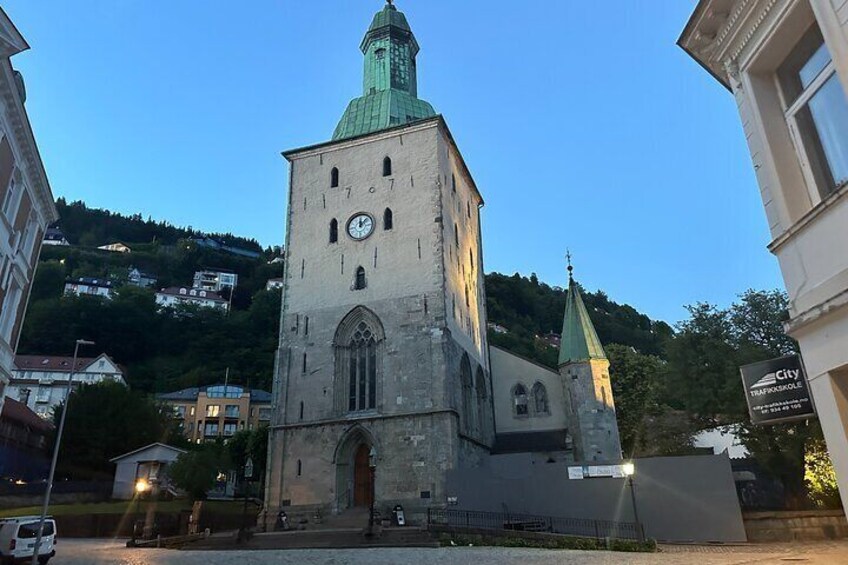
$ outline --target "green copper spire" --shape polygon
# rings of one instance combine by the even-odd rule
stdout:
[[[573,267],[571,265],[569,253],[568,257],[569,285],[567,293],[559,359],[559,365],[576,362],[587,361],[591,359],[606,359],[606,355],[583,302],[580,291],[572,276]]]
[[[363,96],[352,100],[334,132],[333,140],[343,139],[373,132],[437,115],[430,104],[417,98],[417,78],[416,57],[419,51],[419,46],[404,15],[389,1],[383,9],[376,14],[360,46],[365,58],[364,67]]]

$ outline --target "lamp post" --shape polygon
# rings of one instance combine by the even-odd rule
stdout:
[[[237,538],[239,542],[244,542],[248,540],[246,521],[248,498],[248,493],[249,481],[253,476],[254,467],[252,458],[248,457],[244,466],[243,479],[243,493],[244,499],[242,520],[240,529]]]
[[[131,540],[127,544],[128,547],[135,547],[137,538],[137,532],[140,514],[140,504],[142,496],[150,487],[149,483],[144,478],[137,480],[134,487],[136,498],[136,505],[133,523]]]
[[[374,521],[375,515],[374,511],[375,503],[375,481],[376,459],[377,454],[376,449],[372,446],[369,452],[369,464],[370,486],[369,522],[368,523],[367,536],[374,536]]]
[[[71,366],[67,383],[67,390],[55,442],[41,514],[36,539],[33,548],[32,565],[37,565],[40,547],[43,535],[44,524],[47,516],[53,485],[59,450],[67,414],[69,405],[69,400],[72,388],[79,348],[82,345],[94,345],[93,341],[78,339],[75,343],[72,365]]]
[[[632,507],[637,530],[637,538],[640,543],[644,541],[644,532],[643,527],[639,519],[635,494],[635,489],[633,479],[634,474],[635,476],[635,464],[632,462],[623,463],[623,473],[627,476],[629,489],[631,496]]]

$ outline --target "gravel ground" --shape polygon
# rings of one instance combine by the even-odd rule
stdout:
[[[343,565],[459,565],[471,564],[480,565],[520,564],[525,565],[597,564],[610,565],[646,565],[650,564],[719,565],[784,564],[794,562],[816,565],[831,565],[848,564],[848,542],[832,542],[816,544],[800,544],[737,546],[662,546],[662,552],[654,554],[639,554],[614,552],[556,551],[516,548],[374,549],[346,550],[230,551],[176,551],[149,549],[126,549],[122,542],[103,540],[74,540],[62,539],[57,546],[57,555],[50,565],[221,565],[240,564]]]

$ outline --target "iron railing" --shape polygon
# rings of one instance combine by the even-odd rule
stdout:
[[[587,519],[542,516],[508,512],[488,512],[430,508],[428,512],[428,527],[432,527],[510,531],[542,532],[598,539],[622,539],[635,540],[644,539],[642,525],[637,523]]]

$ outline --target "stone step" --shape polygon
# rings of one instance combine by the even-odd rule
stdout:
[[[333,549],[383,547],[438,547],[439,545],[428,531],[414,527],[402,528],[385,528],[373,537],[364,536],[364,529],[335,529],[261,533],[255,534],[247,544],[236,544],[235,533],[231,535],[216,535],[187,546],[187,549],[206,550],[244,549],[255,550],[292,549]]]

